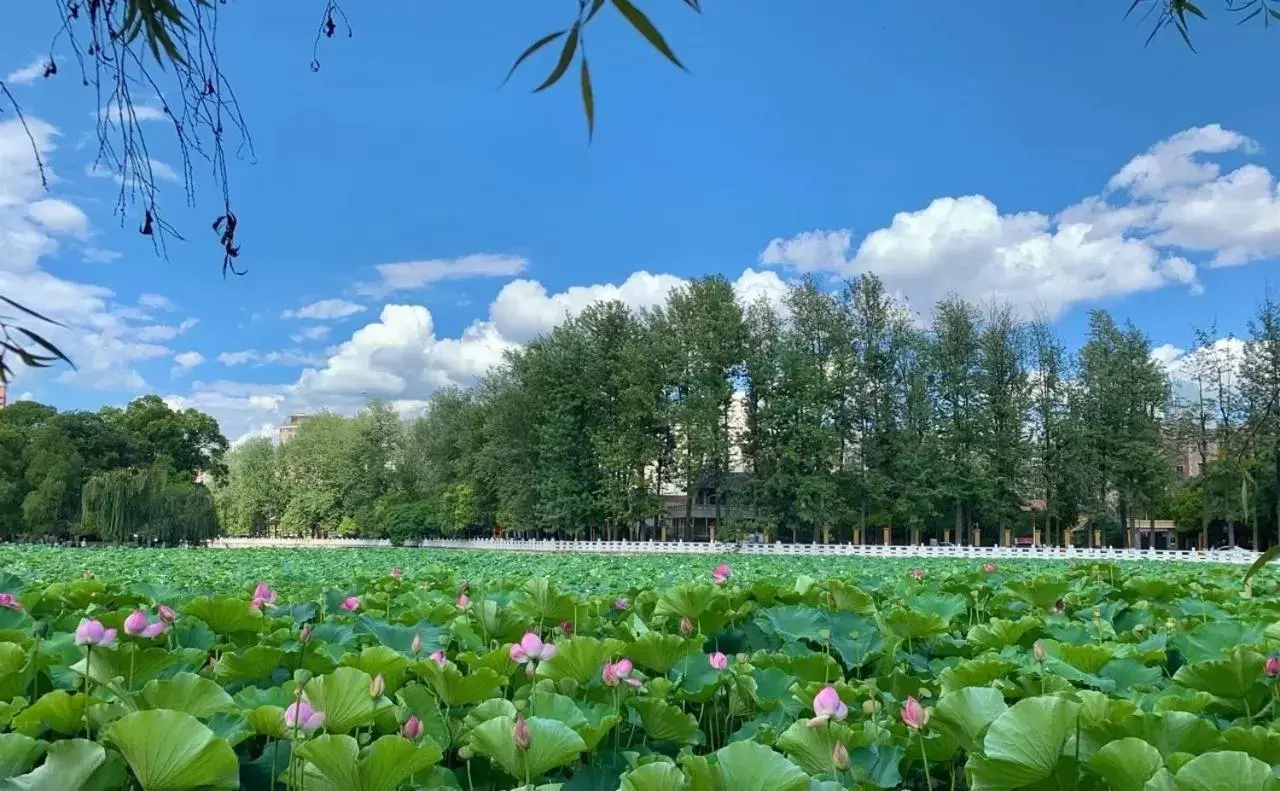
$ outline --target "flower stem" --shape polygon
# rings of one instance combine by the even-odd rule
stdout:
[[[929,791],[933,791],[933,786],[930,768],[925,748],[925,745],[922,733],[917,732],[920,745],[920,749],[924,770],[926,780]]]

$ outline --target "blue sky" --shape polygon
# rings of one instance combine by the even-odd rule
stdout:
[[[549,50],[498,89],[509,63],[528,43],[571,19],[575,3],[388,3],[350,8],[354,36],[321,42],[319,72],[307,69],[321,4],[233,4],[222,16],[221,55],[252,135],[255,155],[231,162],[230,179],[247,276],[224,279],[210,223],[222,208],[207,164],[195,160],[196,206],[187,208],[180,181],[162,181],[165,216],[187,237],[161,259],[137,232],[137,210],[115,215],[116,183],[91,174],[97,101],[62,44],[57,77],[23,79],[22,69],[45,57],[58,21],[49,3],[9,10],[0,37],[0,71],[32,120],[56,179],[47,193],[31,180],[30,145],[0,114],[0,288],[60,317],[79,370],[24,373],[11,390],[68,408],[94,408],[151,391],[212,412],[233,438],[278,422],[291,410],[351,409],[372,394],[413,407],[444,383],[467,384],[509,349],[600,295],[653,305],[682,278],[721,271],[748,297],[773,295],[802,271],[835,278],[873,270],[922,310],[947,291],[1050,310],[1070,343],[1080,340],[1088,309],[1105,306],[1171,349],[1188,347],[1195,325],[1241,332],[1280,255],[1279,110],[1259,65],[1271,62],[1280,32],[1244,25],[1214,4],[1195,32],[1198,55],[1170,35],[1144,46],[1148,27],[1099,2],[1071,11],[1035,2],[979,14],[959,4],[731,3],[708,0],[700,17],[676,0],[642,2],[692,73],[677,72],[611,12],[592,24],[588,42],[597,99],[596,139],[589,145],[574,78],[534,97],[528,92],[552,66]],[[145,126],[153,158],[177,169],[182,160],[161,120]]]

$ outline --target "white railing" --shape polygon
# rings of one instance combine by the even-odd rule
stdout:
[[[928,558],[1150,561],[1226,563],[1248,565],[1256,559],[1257,553],[1245,550],[1215,551],[1101,548],[893,545],[814,544],[749,544],[670,541],[666,542],[479,539],[429,539],[407,543],[406,547],[545,553],[586,553],[624,556],[635,555],[727,555],[732,554],[811,557],[816,556],[846,556],[888,558]],[[215,548],[371,548],[392,546],[388,540],[364,539],[231,538],[223,538],[209,543]]]

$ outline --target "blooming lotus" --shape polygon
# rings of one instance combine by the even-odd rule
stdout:
[[[716,670],[723,670],[727,668],[728,661],[727,657],[724,653],[717,651],[708,656],[709,666]]]
[[[446,666],[447,660],[446,656],[443,650],[438,650],[430,654],[429,658],[439,666],[443,668]]]
[[[929,711],[922,706],[914,696],[909,696],[902,707],[900,714],[902,721],[910,730],[917,731],[923,730],[929,721]]]
[[[0,593],[0,608],[5,608],[17,611],[22,610],[22,605],[12,593]]]
[[[402,570],[398,567],[393,567],[390,571],[390,576],[394,579],[398,580],[402,578]]]
[[[349,596],[343,600],[340,606],[343,610],[350,612],[354,612],[360,609],[361,604],[359,598],[355,596]]]
[[[1264,665],[1264,671],[1267,676],[1274,678],[1280,676],[1280,656],[1272,655],[1266,661]]]
[[[816,694],[812,704],[815,716],[807,722],[809,727],[817,727],[824,724],[833,719],[839,721],[844,720],[848,715],[848,707],[842,700],[834,687],[828,685]]]
[[[557,649],[555,645],[548,643],[544,643],[536,632],[527,632],[519,643],[513,643],[509,649],[509,655],[512,660],[520,664],[527,664],[550,660],[556,655]]]
[[[997,571],[997,565],[989,562],[984,565],[984,572],[989,574]]]
[[[158,617],[163,622],[167,624],[173,624],[177,618],[177,614],[172,608],[165,604],[159,604],[157,608]]]
[[[923,569],[917,567],[912,570],[911,574],[914,580],[918,581],[922,580],[924,576],[924,572]]]
[[[319,728],[324,724],[326,716],[324,712],[315,710],[305,696],[302,696],[284,710],[284,722],[287,728],[310,732]]]
[[[513,739],[517,748],[521,750],[528,750],[531,745],[531,734],[526,720],[522,715],[517,717],[513,729]]]
[[[623,658],[615,663],[605,663],[602,672],[602,679],[605,684],[612,687],[624,682],[633,687],[640,687],[643,683],[638,679],[632,678],[633,664],[629,659]]]
[[[275,604],[278,596],[276,591],[272,590],[264,581],[259,581],[255,587],[253,594],[251,605],[252,609],[259,612],[264,604],[271,605]]]
[[[402,736],[409,741],[415,741],[420,738],[423,732],[423,726],[421,721],[415,714],[405,722],[400,731]]]
[[[465,593],[460,593],[455,602],[456,607],[461,610],[467,609],[470,605],[471,601],[468,595]]]
[[[123,626],[125,633],[131,636],[138,636],[150,639],[162,634],[169,626],[161,619],[153,623],[149,623],[146,613],[140,609],[134,611],[125,619]]]
[[[74,640],[77,645],[88,646],[109,646],[115,642],[118,630],[105,628],[101,622],[95,619],[83,619],[75,631]]]
[[[732,568],[727,563],[721,563],[712,571],[712,577],[713,583],[718,585],[723,584],[732,576]]]

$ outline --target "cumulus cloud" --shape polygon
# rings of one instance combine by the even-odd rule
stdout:
[[[111,263],[123,257],[123,253],[116,251],[107,249],[92,247],[86,247],[82,252],[82,258],[86,263],[97,264],[102,264]]]
[[[255,349],[249,349],[240,351],[220,353],[217,358],[219,362],[228,367],[233,367],[241,365],[251,365],[258,367],[275,364],[290,367],[312,366],[323,364],[326,358],[322,356],[296,349],[288,349],[276,351],[262,352]]]
[[[48,57],[39,57],[27,65],[8,73],[4,79],[6,83],[13,85],[31,84],[44,75],[51,62]]]
[[[510,255],[481,253],[469,255],[454,259],[434,259],[382,264],[376,267],[380,277],[377,282],[357,284],[357,291],[370,296],[381,297],[397,291],[421,289],[433,283],[442,281],[484,277],[508,277],[520,274],[528,267],[528,260],[522,257]]]
[[[163,295],[152,293],[143,293],[138,299],[138,304],[145,308],[167,311],[171,311],[176,310],[176,306],[173,302]]]
[[[366,310],[365,306],[345,300],[333,298],[319,301],[305,305],[299,308],[283,311],[282,317],[288,319],[331,320],[345,318]]]
[[[673,275],[638,271],[619,284],[602,284],[571,287],[562,292],[552,294],[538,281],[523,279],[512,281],[503,287],[489,308],[490,321],[501,336],[514,342],[523,343],[535,336],[546,332],[571,316],[576,316],[593,303],[604,300],[616,300],[635,308],[652,308],[662,305],[671,292],[685,281]]]
[[[136,335],[140,340],[164,342],[170,341],[189,330],[198,323],[198,319],[188,318],[178,325],[152,324],[140,327],[136,330]]]
[[[194,351],[188,351],[175,355],[174,360],[175,364],[172,371],[173,375],[177,376],[184,375],[204,362],[205,358],[201,353]]]
[[[1241,134],[1213,125],[1186,130],[1158,143],[1125,164],[1108,182],[1103,194],[1089,196],[1053,215],[1035,211],[1005,212],[983,195],[938,198],[922,209],[896,213],[887,227],[871,230],[856,246],[850,229],[814,230],[771,240],[760,255],[761,264],[788,267],[799,272],[828,272],[845,278],[872,271],[923,308],[949,293],[976,300],[995,298],[1056,315],[1072,305],[1180,284],[1198,291],[1196,258],[1206,257],[1212,266],[1233,265],[1280,254],[1280,194],[1273,174],[1253,163],[1226,172],[1211,156],[1254,153],[1257,145]]]
[[[324,325],[313,325],[289,336],[294,343],[299,343],[310,340],[319,340],[325,338],[329,334],[331,327]]]

